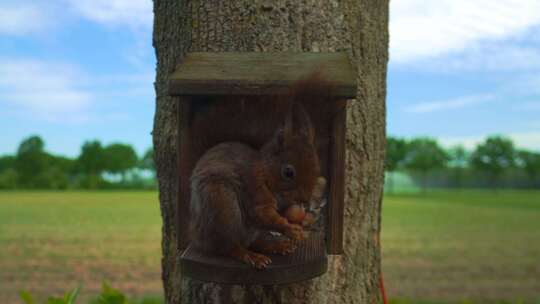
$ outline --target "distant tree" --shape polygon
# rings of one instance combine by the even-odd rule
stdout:
[[[9,169],[14,169],[15,167],[15,157],[11,155],[0,156],[0,172],[2,172]]]
[[[448,160],[448,156],[444,149],[440,147],[435,140],[428,138],[419,138],[411,140],[407,146],[407,153],[404,161],[405,167],[414,172],[420,173],[422,182],[422,190],[425,192],[427,185],[427,174],[432,170],[445,167]]]
[[[122,174],[122,180],[126,179],[125,178],[125,174],[128,170],[132,169],[137,165],[138,161],[137,155],[135,151],[131,145],[116,143],[106,146],[103,152],[104,155],[105,171],[115,174]]]
[[[82,173],[89,174],[100,174],[104,171],[105,167],[104,149],[101,144],[97,139],[93,141],[86,141],[81,148],[81,152],[77,160],[77,164]]]
[[[394,185],[393,181],[393,177],[392,173],[401,167],[405,158],[407,151],[407,142],[403,139],[392,137],[387,137],[386,148],[385,167],[386,171],[390,173],[388,179],[388,189],[390,193],[393,192]]]
[[[1,170],[0,173],[0,189],[16,189],[18,185],[18,175],[14,168],[8,168],[7,169]]]
[[[18,185],[25,187],[35,187],[42,182],[38,182],[41,174],[46,171],[48,164],[48,156],[44,149],[44,141],[38,136],[30,136],[22,141],[19,146],[15,160],[15,168],[18,178]]]
[[[60,171],[64,172],[67,176],[74,175],[78,173],[76,168],[77,162],[75,159],[70,158],[62,156],[48,154],[49,159],[48,162],[50,166],[56,168]]]
[[[81,148],[81,152],[77,160],[77,167],[80,173],[84,175],[83,183],[85,187],[93,189],[98,187],[98,185],[101,181],[101,174],[105,169],[106,165],[105,161],[104,150],[101,144],[97,139],[93,141],[87,141],[83,144]]]
[[[499,136],[490,136],[482,143],[478,145],[472,154],[470,160],[472,167],[489,174],[490,178],[490,183],[492,187],[496,187],[499,181],[500,176],[508,169],[515,165],[516,154],[512,140]]]
[[[154,155],[154,153],[153,148],[148,148],[150,149],[147,149],[140,161],[139,164],[139,168],[153,171],[154,172],[155,172]]]
[[[519,166],[522,168],[529,178],[532,185],[535,185],[536,181],[537,181],[540,174],[540,153],[527,151],[521,150],[523,151],[518,151],[517,155]]]
[[[7,155],[0,157],[0,189],[13,189],[17,187],[17,183],[18,177],[17,173],[15,169],[15,156]]]
[[[48,189],[64,189],[68,188],[73,181],[77,174],[76,160],[62,156],[48,154],[48,168],[45,172],[42,179]]]
[[[469,154],[465,148],[461,145],[453,147],[448,150],[449,160],[448,165],[453,169],[454,173],[455,184],[457,188],[461,188],[463,184],[463,173],[469,162]]]

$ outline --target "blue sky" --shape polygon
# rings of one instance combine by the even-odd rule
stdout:
[[[40,134],[46,141],[46,150],[56,153],[76,157],[84,140],[98,139],[105,143],[126,142],[134,145],[139,153],[150,147],[154,108],[153,82],[155,70],[155,57],[151,43],[152,21],[152,4],[150,0],[0,0],[0,131],[0,154],[14,153],[21,139],[33,134]],[[509,136],[521,147],[540,150],[540,0],[436,0],[392,0],[391,5],[391,58],[388,77],[388,131],[391,135],[407,137],[431,136],[448,146],[460,143],[470,147],[490,134],[503,134]]]

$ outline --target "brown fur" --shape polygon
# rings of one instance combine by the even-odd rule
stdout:
[[[264,268],[270,262],[268,258],[247,249],[251,248],[260,252],[286,254],[293,250],[291,242],[268,243],[260,238],[261,232],[267,230],[278,231],[293,239],[302,239],[304,234],[301,226],[290,223],[278,213],[278,199],[281,207],[296,203],[308,203],[321,172],[316,142],[316,131],[309,116],[323,115],[322,111],[327,110],[328,96],[331,86],[326,84],[316,75],[309,79],[298,82],[290,91],[283,95],[253,98],[241,97],[216,101],[200,111],[193,121],[193,128],[200,134],[209,135],[198,139],[193,148],[196,154],[202,154],[196,165],[191,177],[191,194],[192,242],[202,250],[230,256],[259,268]],[[315,102],[319,107],[308,114],[301,103]],[[286,173],[291,166],[295,174],[294,178],[287,178]]]

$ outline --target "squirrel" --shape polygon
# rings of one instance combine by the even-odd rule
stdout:
[[[300,92],[316,93],[310,87],[322,88],[325,92],[331,88],[321,81],[317,75],[293,85],[288,94],[269,97],[274,99],[272,103],[267,100],[245,100],[248,109],[246,117],[258,119],[250,128],[238,128],[238,123],[245,123],[246,119],[240,120],[231,119],[232,125],[231,129],[241,133],[246,130],[249,134],[235,134],[217,126],[211,117],[231,108],[223,101],[212,106],[193,123],[195,129],[207,127],[214,123],[214,129],[206,129],[215,139],[200,140],[197,147],[202,155],[195,165],[190,178],[191,196],[190,206],[191,220],[190,226],[192,244],[201,251],[230,257],[259,269],[266,268],[272,261],[266,254],[288,254],[294,251],[295,247],[293,240],[301,240],[306,236],[301,225],[289,221],[283,215],[286,209],[295,204],[308,204],[322,177],[316,141],[315,129],[308,113],[299,100],[306,96]],[[265,231],[277,231],[290,239],[269,239],[263,237]],[[261,141],[260,136],[274,127],[266,141]],[[220,137],[225,141],[212,145]],[[325,96],[318,94],[319,98]]]

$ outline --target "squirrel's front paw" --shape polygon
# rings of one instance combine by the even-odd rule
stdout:
[[[283,234],[290,238],[294,240],[302,240],[306,237],[305,236],[302,226],[295,224],[288,224],[288,225],[283,232]]]
[[[276,254],[285,255],[292,253],[296,248],[296,245],[292,242],[288,240],[283,240],[279,241],[276,241],[272,244],[270,246],[271,252]]]
[[[264,255],[252,252],[248,252],[244,255],[243,260],[244,262],[258,269],[263,269],[265,268],[272,262],[270,258]]]

